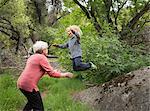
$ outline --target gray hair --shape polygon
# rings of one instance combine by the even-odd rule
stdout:
[[[37,51],[42,51],[43,49],[47,49],[48,48],[48,44],[46,42],[42,41],[37,41],[33,46],[33,50],[35,54]]]

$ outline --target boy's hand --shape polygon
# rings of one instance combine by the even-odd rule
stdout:
[[[60,46],[56,44],[54,44],[51,46],[58,47]]]

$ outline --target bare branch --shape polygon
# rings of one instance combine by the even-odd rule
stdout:
[[[0,28],[0,32],[1,32],[8,36],[12,36],[10,34],[5,31],[1,29]]]
[[[145,5],[142,10],[138,13],[136,13],[136,14],[131,20],[130,22],[129,20],[129,23],[127,25],[128,28],[133,29],[135,24],[137,23],[140,18],[141,17],[147,12],[148,12],[149,9],[150,11],[150,2],[149,2],[146,4]]]
[[[0,25],[0,28],[12,31],[15,31],[13,29],[5,26]]]
[[[72,0],[78,5],[78,7],[79,5],[82,10],[86,15],[89,20],[91,17],[89,12],[86,8],[85,6],[84,8],[84,6],[80,4],[78,0]]]
[[[67,16],[69,13],[70,12],[66,13],[61,16],[57,18],[56,22],[63,17]]]
[[[137,26],[137,33],[141,31],[142,27],[144,27],[145,24],[150,22],[150,20],[145,20],[142,25],[141,24],[138,28]]]
[[[73,0],[82,10],[86,15],[88,19],[91,19],[93,24],[95,28],[99,34],[100,38],[101,36],[101,29],[102,29],[100,25],[97,20],[96,15],[95,17],[95,12],[96,12],[94,7],[91,5],[91,9],[89,12],[86,8],[85,6],[84,8],[84,6],[80,4],[78,0]]]
[[[9,23],[12,23],[4,17],[2,16],[0,16],[0,19],[5,21]]]
[[[0,21],[0,23],[5,25],[9,25],[9,24],[3,21]]]
[[[117,26],[118,25],[117,20],[119,14],[121,9],[122,9],[127,2],[129,0],[126,0],[122,5],[118,5],[117,15],[116,13],[115,18],[115,25]]]
[[[0,7],[1,8],[5,5],[6,5],[7,2],[11,0],[5,0],[4,2]]]
[[[19,31],[15,30],[15,29],[9,20],[4,17],[0,16],[0,20],[1,20],[5,21],[8,26],[4,25],[0,25],[0,32],[1,32],[10,37],[11,40],[15,40],[17,42],[16,47],[16,54],[18,52],[20,43],[20,37],[21,39]],[[4,30],[10,31],[11,34],[10,34]]]

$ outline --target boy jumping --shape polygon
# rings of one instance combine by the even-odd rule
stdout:
[[[69,41],[67,43],[58,45],[52,45],[55,47],[61,48],[63,49],[68,48],[69,50],[69,54],[71,55],[71,59],[73,64],[73,70],[76,71],[81,71],[86,70],[90,68],[95,69],[97,69],[96,65],[95,65],[91,62],[87,63],[83,63],[82,60],[82,53],[80,39],[81,34],[82,36],[82,32],[81,30],[78,26],[74,25],[70,26],[66,28],[67,35],[68,33]]]

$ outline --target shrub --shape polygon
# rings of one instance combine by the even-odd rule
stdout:
[[[93,82],[97,82],[99,83],[103,82],[108,81],[113,78],[119,75],[135,70],[144,66],[150,65],[149,55],[143,55],[137,50],[119,41],[117,36],[115,34],[111,33],[108,34],[110,35],[107,35],[108,33],[102,36],[105,36],[101,38],[94,35],[87,35],[82,37],[82,41],[83,57],[83,61],[91,61],[95,63],[97,65],[98,69],[99,70],[89,70],[81,72],[77,72],[77,74],[82,74],[83,77],[87,80],[89,80]],[[67,52],[63,52],[63,53],[60,60],[65,66],[65,68],[72,69],[71,61],[63,54]]]

